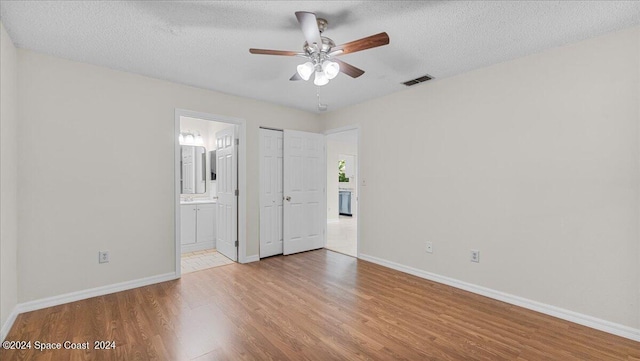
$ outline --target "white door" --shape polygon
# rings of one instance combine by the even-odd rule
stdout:
[[[326,176],[324,146],[324,135],[297,131],[284,130],[284,139],[284,255],[291,254],[320,248],[324,247],[324,226],[326,222],[325,195],[324,184]]]
[[[235,142],[235,126],[233,126],[216,133],[216,151],[217,189],[217,197],[218,195],[216,218],[216,247],[219,252],[232,260],[237,261],[237,197],[236,193],[237,187],[237,150]]]
[[[275,255],[283,253],[283,132],[264,129],[260,129],[260,253],[261,258]]]

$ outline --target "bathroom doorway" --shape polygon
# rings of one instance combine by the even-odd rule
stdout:
[[[175,160],[176,168],[176,271],[177,275],[230,264],[239,259],[239,241],[244,240],[244,232],[240,232],[239,224],[246,221],[244,208],[240,209],[239,194],[239,181],[245,177],[243,168],[239,167],[241,137],[244,133],[244,121],[182,110],[176,110],[176,151]],[[242,163],[246,162],[243,156]]]

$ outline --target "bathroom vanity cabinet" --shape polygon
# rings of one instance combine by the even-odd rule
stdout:
[[[181,219],[180,223],[181,227],[180,231],[181,237],[181,247],[182,253],[192,252],[202,250],[215,248],[216,224],[215,225],[216,215],[216,203],[213,201],[195,201],[191,202],[181,202]]]

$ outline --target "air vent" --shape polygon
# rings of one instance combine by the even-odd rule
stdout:
[[[432,79],[432,77],[428,75],[424,75],[415,79],[404,82],[402,83],[407,86],[412,86],[420,83],[425,82]]]

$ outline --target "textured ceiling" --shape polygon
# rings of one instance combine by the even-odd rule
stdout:
[[[366,74],[355,80],[342,74],[320,89],[321,102],[329,104],[329,111],[404,89],[401,82],[426,74],[439,78],[448,77],[474,69],[635,25],[640,23],[640,1],[375,1],[198,1],[1,1],[0,5],[0,18],[17,46],[61,57],[190,85],[317,112],[316,88],[312,82],[289,82],[301,58],[254,55],[248,53],[249,47],[300,51],[304,40],[295,18],[294,11],[311,11],[328,20],[330,24],[324,34],[340,44],[384,31],[390,35],[390,45],[343,56],[341,59],[365,70]]]

